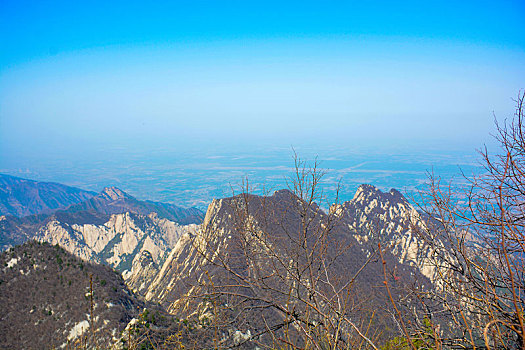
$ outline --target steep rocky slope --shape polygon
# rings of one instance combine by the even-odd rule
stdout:
[[[98,213],[93,211],[73,212],[59,210],[49,215],[44,214],[27,216],[20,218],[12,216],[0,216],[0,251],[23,243],[31,239],[35,239],[37,233],[51,221],[57,221],[69,224],[80,224],[78,225],[89,224],[101,225],[109,220],[110,215]]]
[[[126,274],[126,282],[138,295],[145,295],[151,283],[159,273],[159,265],[148,250],[142,250],[133,260],[131,271]]]
[[[155,276],[155,272],[148,268],[139,267],[145,264],[144,258],[151,259],[153,269],[162,264],[181,236],[186,233],[196,231],[197,224],[181,225],[166,219],[160,218],[156,213],[152,213],[147,216],[129,213],[109,215],[90,211],[69,212],[65,211],[59,211],[50,216],[31,216],[23,218],[10,217],[0,217],[0,246],[5,249],[32,239],[53,244],[58,244],[69,252],[87,261],[106,264],[122,272],[130,288],[134,290],[142,290]]]
[[[120,275],[107,266],[93,265],[71,255],[59,247],[32,241],[0,254],[0,307],[2,311],[0,315],[0,349],[45,349],[58,348],[81,341],[85,342],[93,334],[98,344],[106,346],[117,339],[130,321],[138,315],[146,305],[129,291]]]
[[[0,215],[10,215],[20,217],[29,215],[50,213],[57,209],[66,207],[72,204],[78,203],[89,199],[95,195],[96,193],[56,183],[48,182],[39,182],[7,175],[0,173]]]
[[[58,210],[49,215],[33,215],[20,218],[12,216],[0,216],[0,251],[32,239],[59,245],[79,257],[88,261],[107,264],[129,275],[134,259],[140,260],[143,253],[147,252],[157,266],[163,263],[169,252],[175,245],[182,233],[195,230],[196,224],[202,221],[203,213],[196,208],[185,209],[169,204],[144,201],[139,201],[115,187],[110,187],[88,200],[71,206],[63,210]],[[134,288],[148,282],[151,274],[136,273],[130,286]]]
[[[424,235],[427,222],[399,192],[394,190],[384,193],[371,185],[361,185],[352,200],[333,207],[326,214],[316,203],[308,203],[286,189],[265,197],[246,194],[212,201],[208,209],[202,225],[180,225],[153,212],[132,197],[115,188],[108,188],[88,201],[52,215],[22,218],[6,217],[0,219],[0,228],[27,239],[31,229],[40,241],[58,244],[77,256],[89,261],[105,263],[123,272],[127,285],[150,302],[158,303],[175,317],[202,330],[202,342],[211,344],[217,339],[210,327],[220,328],[221,346],[253,347],[258,342],[268,344],[274,340],[271,335],[282,335],[289,322],[293,321],[286,335],[300,342],[300,324],[306,316],[316,324],[324,321],[310,314],[308,305],[319,295],[330,295],[333,290],[346,290],[347,299],[343,302],[353,307],[337,312],[353,322],[371,322],[369,330],[380,341],[399,335],[400,329],[393,317],[393,306],[384,287],[386,278],[394,299],[403,301],[396,306],[416,323],[422,305],[416,295],[439,286],[435,266],[430,259],[436,247],[446,249],[445,243],[433,242],[432,247]],[[331,297],[319,303],[316,310],[334,307],[336,298]],[[129,212],[110,214],[128,208],[139,212],[143,210],[149,215]],[[289,301],[285,291],[293,290],[295,300]],[[384,264],[378,249],[380,242]]]
[[[383,247],[388,249],[398,260],[402,264],[407,264],[416,268],[433,282],[438,283],[436,264],[432,261],[433,249],[440,247],[446,251],[444,242],[433,240],[432,245],[428,244],[429,237],[426,228],[429,218],[423,218],[419,212],[415,209],[399,191],[392,189],[388,192],[384,192],[371,185],[363,184],[357,189],[353,199],[331,208],[341,219],[342,223],[346,225],[363,248],[371,251],[377,248],[377,244],[381,243]]]
[[[305,202],[286,189],[267,197],[248,195],[214,200],[209,206],[202,228],[194,233],[184,234],[171,252],[154,279],[143,292],[147,299],[161,303],[168,311],[181,317],[212,317],[213,311],[207,298],[219,295],[230,297],[221,300],[221,322],[231,322],[230,328],[224,331],[232,337],[224,341],[236,344],[233,334],[249,335],[261,334],[256,341],[268,342],[268,329],[279,330],[287,316],[279,305],[289,305],[295,303],[283,301],[290,288],[307,299],[315,296],[308,291],[315,282],[318,294],[331,294],[331,288],[351,288],[349,296],[355,308],[344,312],[349,318],[359,320],[374,316],[373,330],[380,332],[380,337],[388,337],[396,333],[396,326],[390,315],[392,306],[385,294],[384,279],[389,279],[393,295],[397,297],[403,295],[408,307],[417,308],[417,303],[408,296],[405,288],[410,284],[431,285],[430,281],[415,267],[400,262],[395,255],[386,250],[384,256],[388,271],[386,277],[378,253],[359,243],[357,230],[339,218],[325,213],[314,203],[304,212]],[[316,263],[315,281],[312,276],[294,277],[295,270],[289,267],[297,263],[298,268]],[[329,233],[321,246],[315,246],[315,234],[329,227]],[[293,305],[294,318],[300,319],[306,310],[301,301]],[[306,241],[302,239],[305,217],[309,223],[307,229],[309,237]],[[304,249],[305,254],[299,254],[301,244],[313,246],[312,251]],[[244,313],[231,306],[235,305],[250,312]],[[312,255],[314,263],[305,263]],[[354,276],[350,287],[347,282]],[[333,282],[318,282],[326,279]]]
[[[75,255],[85,260],[107,264],[122,272],[132,269],[133,259],[140,256],[146,250],[157,265],[163,263],[170,250],[174,247],[181,235],[189,231],[194,231],[197,225],[180,225],[166,219],[159,218],[156,213],[152,213],[147,216],[129,213],[110,215],[106,222],[99,222],[77,223],[77,221],[60,220],[60,217],[55,217],[48,221],[36,234],[36,239],[54,244],[58,244]]]

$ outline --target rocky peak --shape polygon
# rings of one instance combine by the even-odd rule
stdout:
[[[370,230],[380,233],[382,237],[388,239],[397,238],[405,232],[410,230],[414,220],[419,221],[420,219],[418,213],[400,192],[394,189],[384,192],[372,185],[364,184],[359,186],[352,200],[343,203],[335,208],[331,208],[339,215],[344,217],[346,222],[363,234],[368,235]]]
[[[203,223],[203,230],[213,230],[213,227],[217,227],[223,224],[227,226],[233,225],[236,214],[239,210],[245,211],[246,204],[250,207],[247,211],[253,219],[257,220],[257,217],[263,215],[264,211],[270,209],[277,212],[285,212],[292,207],[297,207],[297,203],[302,200],[296,194],[288,189],[276,190],[271,196],[262,196],[251,194],[240,194],[230,197],[219,199],[213,199],[207,210]],[[313,204],[314,209],[318,208],[317,204]]]
[[[124,277],[128,286],[135,292],[140,295],[144,295],[146,293],[147,289],[159,271],[159,267],[151,253],[147,250],[143,250],[136,255],[133,261],[131,271],[127,271],[124,273]]]
[[[147,251],[145,258],[150,258],[157,264],[161,264],[174,246],[181,235],[197,228],[193,224],[182,226],[174,222],[154,216],[148,216],[126,212],[122,214],[112,214],[105,223],[65,222],[55,219],[50,221],[38,231],[37,236],[38,240],[60,245],[73,254],[86,260],[105,263],[118,270],[123,271],[130,269],[135,258],[143,252]]]
[[[213,199],[207,209],[203,223],[203,227],[207,227],[211,224],[213,220],[221,210],[223,207],[223,203],[224,203],[223,199]]]
[[[279,200],[291,200],[298,197],[290,190],[288,189],[281,189],[274,192],[273,197],[274,197]]]
[[[394,198],[401,200],[406,201],[405,197],[397,190],[392,188],[393,189],[390,189],[389,193],[393,199]]]
[[[405,198],[398,190],[392,189],[388,192],[383,192],[379,189],[372,185],[367,184],[363,184],[359,186],[352,200],[343,204],[343,205],[347,207],[351,205],[367,205],[375,200],[380,203],[384,203],[389,205],[393,205],[402,204],[404,205],[409,204]]]
[[[282,286],[283,280],[276,271],[277,262],[284,261],[294,263],[302,258],[297,247],[303,233],[301,225],[304,214],[300,199],[290,190],[278,190],[273,195],[265,197],[245,194],[234,197],[213,200],[208,208],[203,226],[193,235],[183,235],[153,279],[143,271],[149,271],[150,265],[138,269],[133,288],[148,300],[160,303],[170,312],[181,313],[184,318],[189,317],[183,313],[193,310],[204,309],[205,301],[190,296],[205,294],[209,287],[209,282],[213,282],[213,288],[222,288],[227,291],[230,286],[244,285],[237,279],[243,276],[264,276],[265,291],[250,289],[261,295]],[[372,254],[359,244],[353,234],[355,230],[345,220],[340,221],[348,225],[334,225],[326,245],[326,257],[331,260],[327,274],[336,277],[356,275],[357,268]],[[382,284],[382,264],[370,263],[365,274],[356,279],[356,295],[372,295],[379,300],[382,296],[377,293],[370,293],[369,286]],[[308,211],[307,215],[311,215],[312,220],[308,229],[308,243],[315,239],[314,235],[328,220],[328,215],[313,206]],[[261,315],[251,317],[249,326],[254,335],[269,326],[258,320],[270,320],[278,322],[282,315],[269,309],[264,309]],[[389,254],[390,266],[398,266],[397,273],[403,281],[412,280],[418,270],[402,265]],[[241,329],[236,319],[231,323],[234,328]],[[281,294],[277,293],[272,295],[268,294],[270,298],[280,298]],[[245,259],[246,251],[250,253],[249,260]],[[373,187],[367,188],[362,189],[379,191]],[[397,193],[393,192],[387,195],[392,197]],[[229,268],[225,269],[223,264],[228,264]],[[230,320],[224,319],[225,325]],[[378,304],[386,301],[377,301]]]
[[[115,201],[121,199],[123,199],[132,198],[132,197],[123,191],[116,187],[112,186],[110,187],[105,187],[100,194],[100,196],[107,200],[111,200]]]
[[[352,200],[346,202],[336,207],[331,208],[354,233],[359,242],[364,245],[362,249],[368,249],[366,245],[377,246],[377,242],[381,242],[382,246],[388,248],[401,264],[408,264],[417,267],[422,274],[434,282],[436,278],[437,271],[429,261],[432,251],[431,247],[427,244],[423,236],[425,232],[426,223],[417,211],[399,191],[392,189],[388,192],[384,192],[371,185],[360,185]]]

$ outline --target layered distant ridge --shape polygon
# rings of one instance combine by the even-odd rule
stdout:
[[[195,208],[183,208],[172,204],[149,201],[140,201],[116,187],[105,187],[102,192],[83,202],[71,206],[66,210],[69,212],[92,211],[104,214],[119,214],[127,212],[144,215],[148,215],[153,212],[157,213],[159,217],[183,224],[196,224],[202,222],[205,213]]]
[[[94,196],[96,193],[52,182],[41,182],[25,179],[3,174],[0,174],[0,215],[10,215],[20,217],[36,214],[48,214],[58,209],[67,207],[73,204],[87,200]]]

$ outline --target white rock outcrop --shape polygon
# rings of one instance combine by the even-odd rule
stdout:
[[[159,218],[154,212],[147,216],[128,213],[111,215],[108,221],[101,225],[91,224],[70,224],[54,220],[49,221],[38,233],[38,239],[53,244],[58,244],[68,251],[85,260],[107,264],[122,271],[131,269],[133,260],[143,252],[148,250],[155,264],[162,264],[171,250],[175,246],[181,235],[195,230],[197,225],[180,225],[166,219]]]

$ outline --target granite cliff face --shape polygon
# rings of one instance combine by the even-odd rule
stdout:
[[[401,211],[411,209],[400,194],[392,193],[390,200],[385,202],[385,198],[374,198],[361,192],[356,195],[357,200],[338,209],[338,215],[326,214],[314,203],[305,213],[302,209],[306,203],[288,190],[281,190],[268,197],[245,195],[215,200],[209,206],[203,223],[199,230],[183,234],[162,265],[154,279],[141,292],[147,300],[160,303],[167,311],[181,317],[210,317],[211,307],[205,298],[200,300],[198,295],[205,295],[213,288],[229,295],[238,295],[241,289],[245,298],[271,300],[278,302],[284,297],[278,291],[288,287],[290,272],[285,265],[302,261],[305,255],[297,255],[304,219],[308,218],[308,232],[315,233],[331,225],[330,234],[319,254],[317,262],[322,270],[321,256],[326,256],[326,278],[340,282],[343,275],[347,278],[355,276],[352,287],[352,302],[358,304],[365,314],[380,305],[380,309],[375,310],[378,321],[374,327],[393,329],[392,319],[388,316],[389,302],[382,288],[385,276],[376,249],[361,242],[373,242],[373,236],[359,214],[370,215],[372,209],[378,206],[391,215],[377,214],[385,220],[395,219]],[[398,252],[386,250],[384,254],[392,284],[392,293],[396,296],[405,295],[404,286],[416,282],[428,286],[432,284],[417,266],[409,264],[410,257],[398,258]],[[242,319],[231,306],[221,320],[227,323],[228,315],[233,317],[230,335],[238,331],[244,334],[258,334],[268,325],[278,325],[283,323],[283,312],[260,304],[260,309],[250,316],[250,320]],[[416,239],[407,238],[408,232],[385,222],[385,231],[392,235],[391,240],[398,239],[411,241]],[[253,280],[254,276],[267,276],[248,288],[232,287],[246,285],[246,280]],[[298,279],[308,291],[310,276]],[[416,308],[417,302],[406,296],[406,302]],[[231,297],[228,302],[222,301],[227,305],[236,305],[235,297]],[[149,271],[153,272],[156,266],[146,261]],[[301,313],[301,303],[297,304],[294,312]],[[327,292],[327,285],[322,285],[319,292]],[[400,220],[399,227],[408,222]],[[307,244],[316,243],[309,238]],[[375,189],[375,195],[381,194]]]
[[[145,295],[152,281],[157,275],[159,271],[159,264],[154,259],[151,253],[147,250],[143,250],[138,254],[137,254],[133,260],[131,271],[126,273],[126,284],[139,295]]]
[[[162,264],[170,251],[175,245],[182,234],[196,229],[196,225],[180,225],[166,219],[160,219],[156,213],[152,213],[147,216],[129,213],[111,215],[105,223],[85,223],[81,224],[64,222],[56,219],[50,220],[37,232],[36,237],[39,241],[60,245],[71,253],[85,260],[106,264],[122,272],[126,276],[132,266],[134,258],[141,256],[146,250],[156,264]]]
[[[136,266],[145,254],[149,255],[156,266],[161,265],[182,234],[196,230],[196,223],[200,223],[204,215],[200,210],[194,208],[186,209],[169,204],[138,200],[115,187],[108,187],[98,194],[83,202],[72,205],[65,209],[55,211],[51,214],[32,215],[21,218],[10,216],[0,216],[0,251],[32,239],[62,246],[69,252],[87,261],[106,264],[122,272],[126,278],[131,276],[134,260],[137,260]],[[133,279],[129,282],[132,288],[139,288],[152,278],[153,272],[146,273],[136,267]]]
[[[194,290],[196,285],[205,277],[204,274],[209,270],[204,270],[209,264],[208,259],[202,254],[206,248],[213,246],[217,253],[227,244],[230,236],[227,229],[223,225],[228,226],[232,224],[228,219],[232,218],[228,212],[229,206],[226,199],[214,199],[208,208],[203,224],[197,230],[188,232],[182,235],[149,285],[142,291],[147,300],[163,303],[168,311],[175,312],[179,300]]]
[[[128,288],[149,302],[154,302],[178,319],[204,324],[218,321],[227,325],[222,331],[222,342],[228,346],[249,346],[253,334],[260,334],[258,341],[271,342],[264,330],[268,327],[280,327],[290,315],[274,305],[292,305],[294,317],[301,317],[305,305],[297,301],[279,304],[285,295],[279,291],[292,289],[307,298],[313,297],[310,290],[315,283],[318,294],[328,293],[346,278],[352,278],[350,304],[359,306],[345,313],[351,319],[374,316],[372,331],[378,330],[386,340],[395,334],[396,325],[391,316],[391,305],[383,287],[385,278],[389,281],[393,298],[403,300],[407,315],[417,311],[420,306],[412,293],[415,285],[419,291],[440,286],[431,258],[434,253],[424,234],[427,221],[396,189],[385,193],[370,185],[362,185],[351,200],[324,211],[315,203],[307,204],[288,189],[277,191],[271,196],[264,197],[246,194],[215,200],[210,204],[201,225],[176,223],[154,212],[117,188],[108,188],[88,201],[52,215],[22,218],[4,217],[0,220],[0,228],[18,235],[61,246],[69,252],[87,261],[106,264],[122,272]],[[317,268],[312,272],[320,276],[295,276],[311,251]],[[317,245],[316,234],[325,230],[330,233],[322,241],[322,250]],[[381,243],[386,269],[385,274],[378,250]],[[131,208],[137,212],[111,213]],[[208,333],[203,340],[210,342],[214,336]],[[290,332],[299,337],[298,328],[293,328]],[[334,281],[335,285],[318,282],[322,280]],[[33,236],[25,234],[35,228]],[[149,214],[140,214],[141,209]],[[307,247],[317,247],[310,251]]]
[[[400,263],[415,267],[425,276],[429,278],[433,283],[438,283],[438,272],[432,259],[434,252],[428,241],[429,237],[426,228],[428,218],[423,219],[421,215],[406,199],[399,191],[392,189],[388,192],[384,192],[370,185],[361,185],[356,192],[353,199],[331,208],[341,219],[364,249],[371,251],[377,248],[377,244],[381,243],[383,248],[387,248],[397,259]],[[433,241],[433,246],[440,246],[445,250],[444,242]]]

